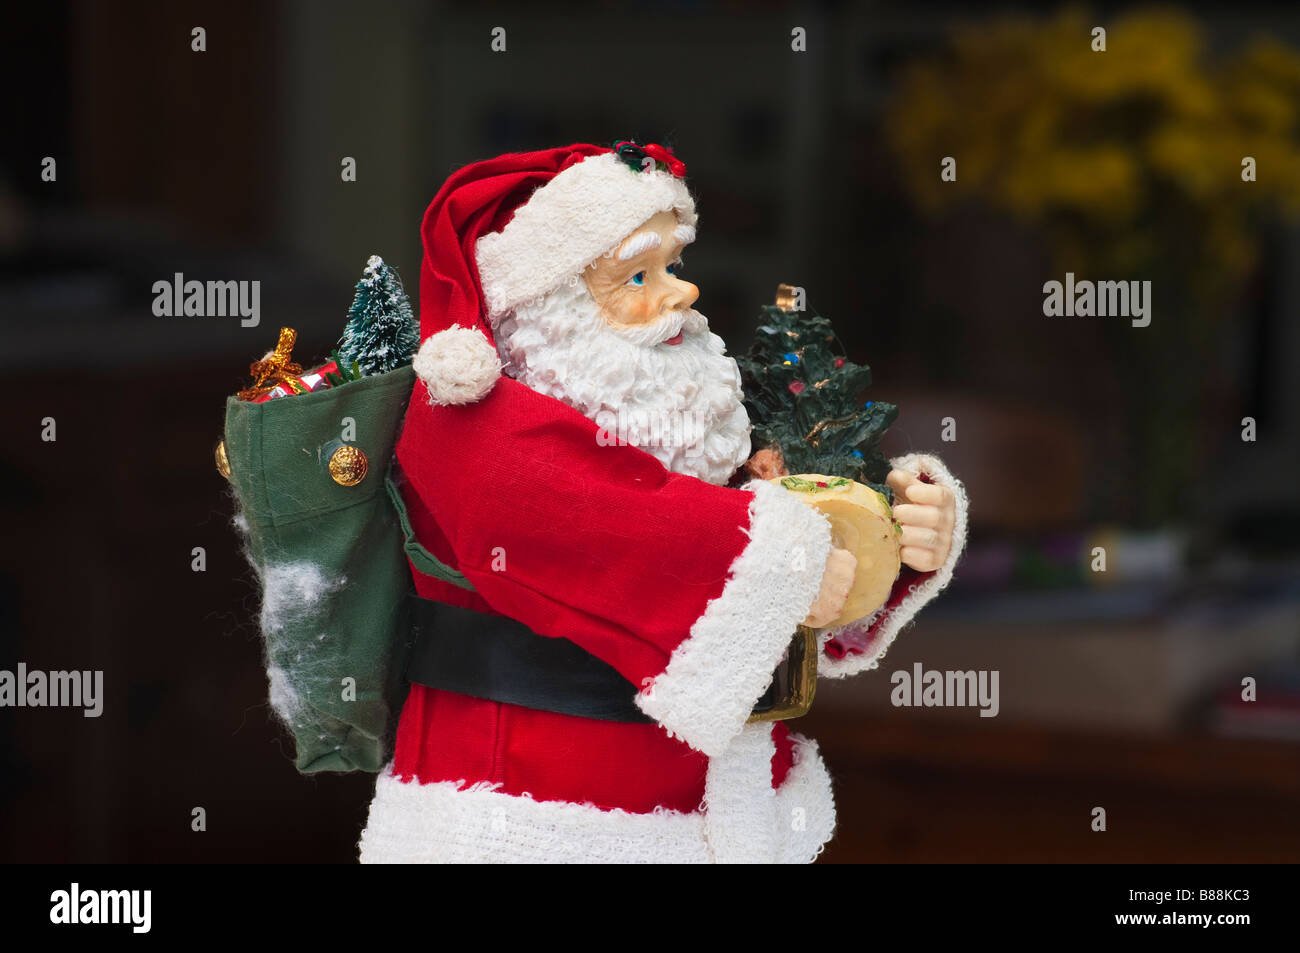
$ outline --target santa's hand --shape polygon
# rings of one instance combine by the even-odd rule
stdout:
[[[893,515],[902,527],[900,555],[902,563],[919,572],[934,572],[943,565],[950,551],[955,520],[955,497],[947,487],[922,482],[916,473],[894,468],[886,480],[894,495]]]
[[[854,581],[857,559],[847,550],[833,547],[828,556],[822,579],[819,593],[802,625],[812,628],[824,627],[841,614]]]

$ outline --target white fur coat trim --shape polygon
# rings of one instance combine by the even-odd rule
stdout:
[[[665,171],[635,171],[610,152],[589,157],[559,173],[532,194],[501,231],[481,236],[476,243],[476,261],[489,316],[494,321],[523,302],[541,297],[573,277],[610,250],[656,213],[675,209],[681,222],[695,226],[697,219],[692,198],[682,180]]]
[[[867,651],[835,660],[822,651],[818,660],[819,674],[834,678],[845,677],[877,668],[880,660],[897,636],[915,617],[922,607],[938,595],[949,583],[966,543],[969,501],[962,483],[951,474],[939,458],[933,455],[917,453],[900,457],[890,462],[894,468],[926,474],[936,484],[950,488],[955,500],[955,518],[950,551],[943,565],[935,572],[913,585],[908,594],[888,616],[875,634]],[[819,632],[819,644],[823,648],[836,632],[829,629]]]
[[[674,651],[664,671],[643,688],[635,700],[639,708],[662,725],[673,736],[711,757],[722,753],[743,728],[756,700],[762,695],[795,632],[816,599],[831,543],[829,525],[822,515],[785,490],[759,479],[745,485],[754,495],[749,508],[748,544],[732,565],[728,582]]]
[[[780,789],[772,789],[772,759],[775,752],[771,723],[748,724],[720,756],[711,759],[707,770],[705,801],[707,837],[716,863],[812,863],[833,834],[836,820],[830,779],[814,741],[792,733],[794,764]]]
[[[492,785],[425,784],[399,781],[387,767],[378,777],[366,827],[359,842],[361,863],[612,863],[811,862],[834,832],[835,814],[828,775],[815,743],[794,734],[794,765],[781,788],[772,792],[770,725],[769,729],[766,746],[751,738],[734,753],[723,776],[715,774],[711,764],[707,788],[710,800],[709,809],[688,813],[669,811],[641,814],[567,802],[539,801],[494,790]],[[762,782],[757,789],[721,790],[727,779],[746,775]],[[730,809],[739,811],[735,818],[722,818]]]

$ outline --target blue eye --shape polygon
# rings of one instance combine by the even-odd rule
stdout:
[[[683,262],[680,258],[667,266],[666,270],[670,275],[677,276],[683,268]]]
[[[640,286],[644,285],[644,282],[646,273],[644,270],[633,275],[629,280],[635,285]]]

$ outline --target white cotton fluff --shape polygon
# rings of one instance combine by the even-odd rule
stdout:
[[[302,624],[316,612],[325,596],[347,584],[344,577],[328,578],[318,565],[307,560],[281,564],[270,564],[260,567],[259,573],[263,586],[261,624],[268,641],[268,663],[269,701],[272,708],[290,728],[297,727],[297,719],[306,707],[298,687],[311,685],[321,674],[315,670],[314,659],[305,658],[301,648],[294,652],[291,660],[276,657],[271,639],[291,624]],[[326,638],[322,633],[308,648],[315,648]]]
[[[282,564],[270,564],[262,567],[263,597],[261,624],[264,632],[269,634],[281,631],[287,624],[312,612],[324,596],[346,584],[346,578],[328,579],[317,565],[307,560]]]
[[[487,395],[500,375],[501,365],[496,349],[483,333],[477,330],[454,325],[432,335],[422,343],[413,361],[414,372],[425,384],[430,402],[435,405],[459,405],[473,403]]]
[[[282,667],[273,664],[268,666],[269,700],[274,711],[287,723],[292,725],[294,717],[302,709],[302,701]]]

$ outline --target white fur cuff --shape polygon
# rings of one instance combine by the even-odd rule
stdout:
[[[637,705],[675,737],[711,757],[720,754],[744,726],[753,705],[767,687],[785,649],[817,597],[830,548],[830,528],[824,516],[779,487],[756,479],[744,487],[755,495],[749,507],[748,545],[732,565],[729,581],[692,627],[689,637],[676,647],[664,672],[637,696]]]
[[[878,667],[879,661],[901,630],[909,624],[924,605],[937,596],[949,583],[966,542],[968,521],[968,499],[962,483],[952,475],[938,457],[927,454],[910,454],[890,461],[894,468],[925,474],[934,484],[946,487],[954,494],[955,518],[950,551],[943,565],[911,586],[908,594],[893,610],[880,610],[883,615],[866,651],[836,659],[822,651],[819,658],[819,674],[835,678],[848,676]],[[820,632],[819,643],[822,648],[838,631],[828,629]],[[858,626],[871,624],[872,619],[852,624]]]
[[[473,403],[483,398],[492,388],[500,374],[501,366],[496,349],[483,333],[474,329],[454,325],[431,335],[422,343],[413,361],[413,368],[418,378],[424,382],[431,403],[437,405],[453,405]]]

